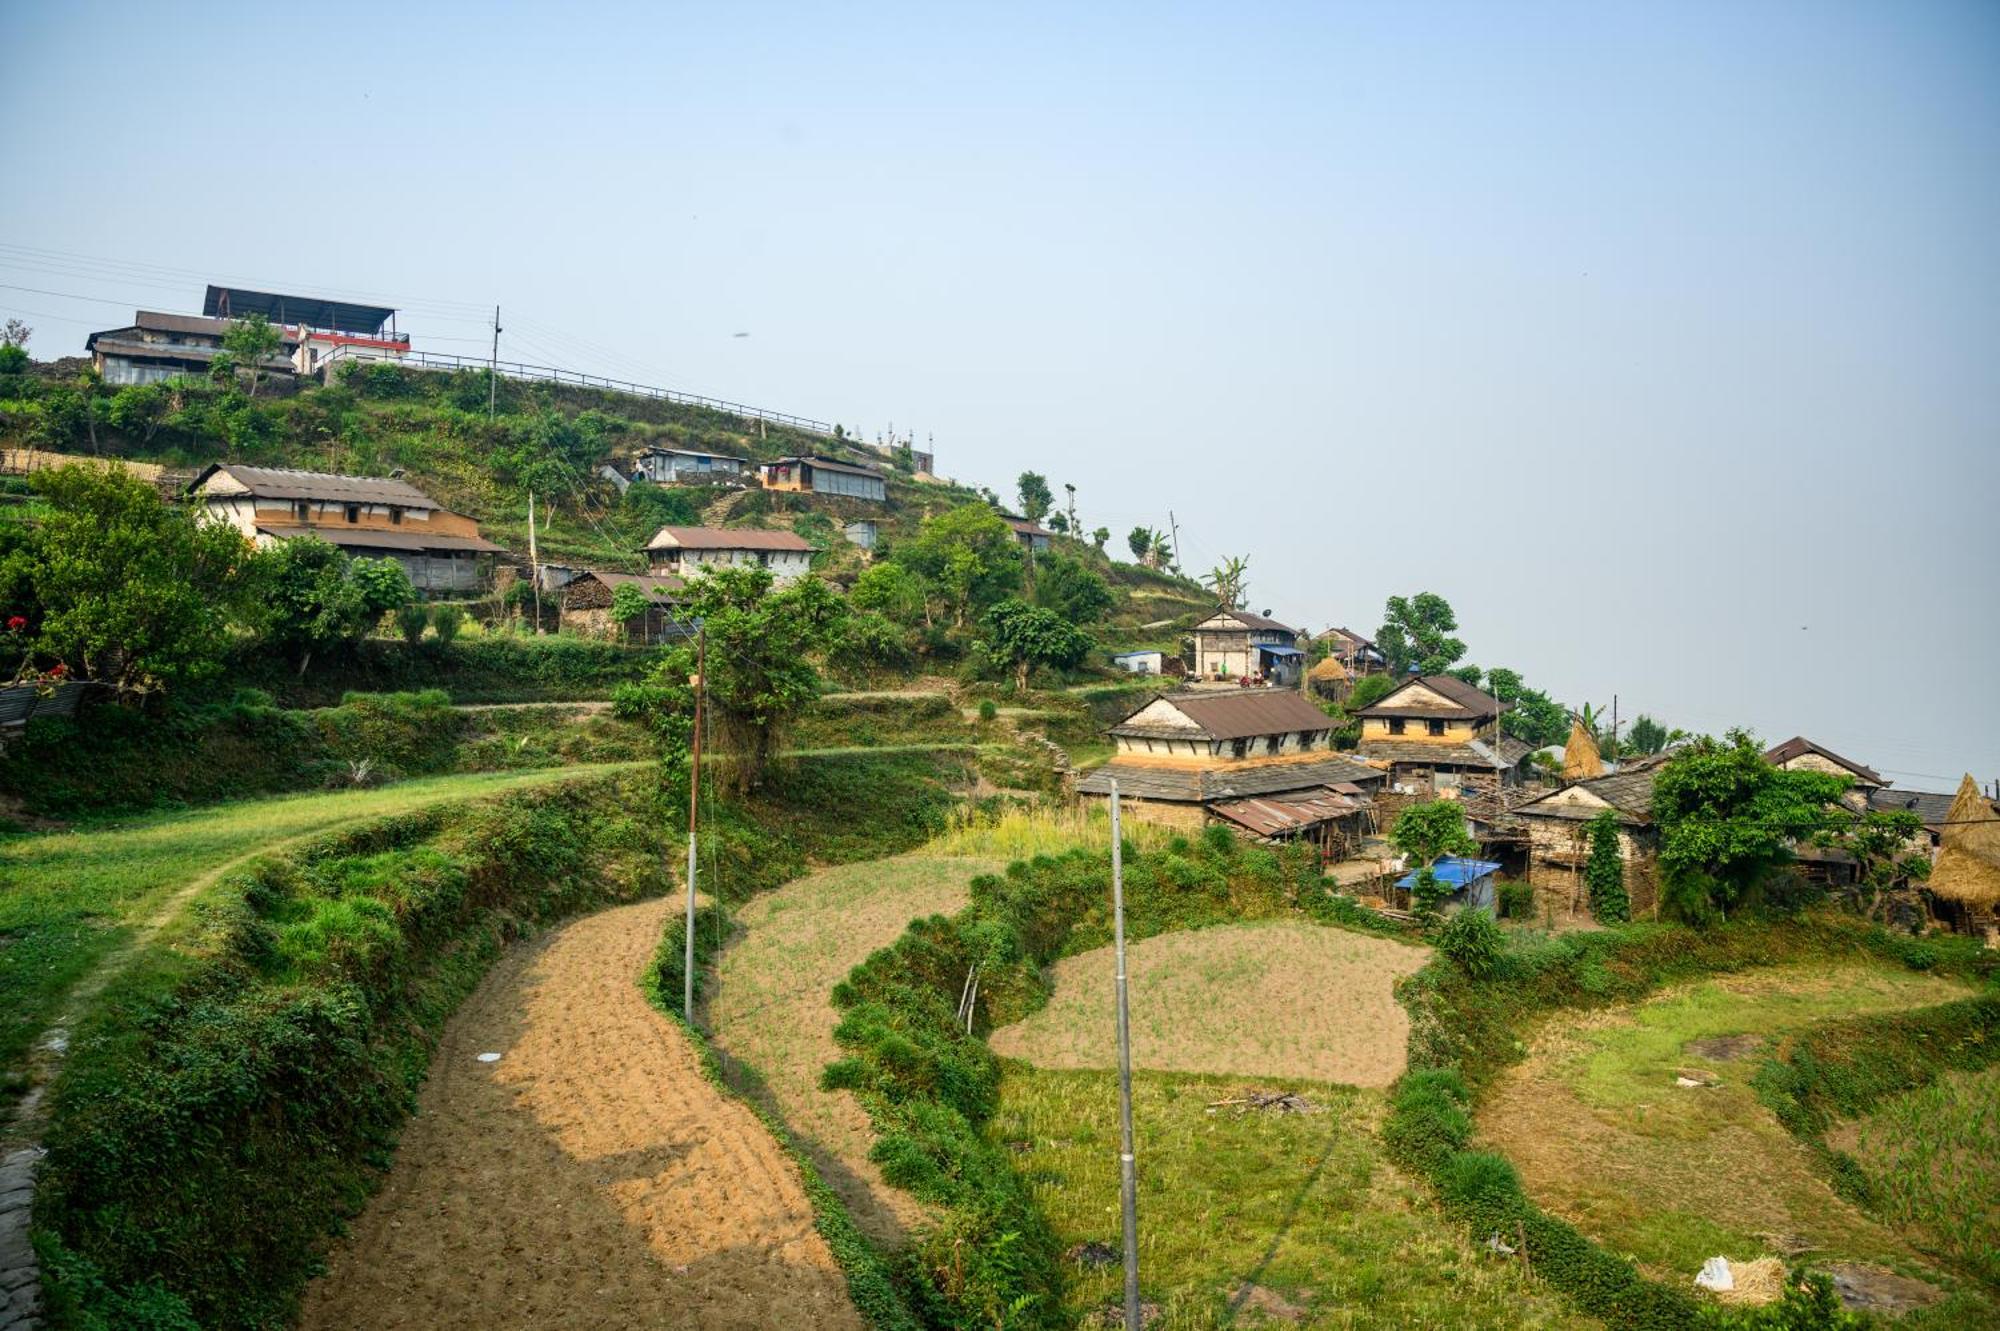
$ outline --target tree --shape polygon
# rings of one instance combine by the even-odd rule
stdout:
[[[1035,603],[1053,611],[1074,624],[1083,625],[1093,624],[1103,619],[1116,602],[1107,582],[1080,559],[1060,554],[1051,554],[1042,561],[1034,592]]]
[[[1597,743],[1602,754],[1608,758],[1615,758],[1617,754],[1617,744],[1615,735],[1611,734],[1605,711],[1586,702],[1575,713],[1575,719]]]
[[[1846,853],[1854,863],[1857,887],[1865,896],[1865,913],[1870,920],[1876,918],[1890,893],[1911,883],[1929,878],[1931,861],[1922,843],[1923,825],[1920,816],[1906,810],[1869,810],[1858,814],[1843,807],[1835,815],[1835,824],[1820,834],[1817,844]]]
[[[1607,808],[1593,818],[1588,826],[1590,849],[1585,871],[1585,878],[1592,914],[1600,923],[1617,924],[1630,921],[1630,902],[1624,879],[1624,867],[1619,843],[1620,831],[1615,813]]]
[[[1090,535],[1091,541],[1100,552],[1104,550],[1111,534],[1108,528],[1100,526],[1093,530]]]
[[[350,559],[338,548],[314,536],[285,539],[255,555],[251,572],[263,610],[262,637],[270,647],[297,658],[299,675],[303,676],[315,655],[358,643],[386,612],[407,605],[415,598],[406,574],[393,559]],[[440,642],[447,638],[440,628]]]
[[[1142,526],[1135,526],[1128,534],[1128,547],[1135,560],[1144,563],[1148,561],[1152,550],[1153,533],[1150,529]]]
[[[399,609],[395,617],[397,629],[407,646],[414,648],[419,645],[429,621],[429,610],[422,602],[413,600]]]
[[[1032,471],[1025,471],[1017,478],[1017,489],[1022,515],[1032,522],[1039,523],[1053,505],[1053,494],[1045,477]]]
[[[1638,755],[1657,755],[1686,742],[1690,737],[1686,731],[1664,726],[1642,713],[1632,724],[1620,747],[1627,752]]]
[[[1435,876],[1434,865],[1445,855],[1471,855],[1478,848],[1467,830],[1462,804],[1452,800],[1437,800],[1409,806],[1400,814],[1389,836],[1390,843],[1418,865],[1414,895],[1418,915],[1435,918],[1439,902],[1450,893]]]
[[[254,398],[266,369],[266,362],[277,354],[281,346],[280,334],[262,313],[256,313],[233,322],[222,338],[223,349],[239,364],[249,369],[250,396]]]
[[[1248,561],[1246,557],[1231,556],[1203,577],[1202,583],[1212,591],[1220,604],[1231,609],[1242,607],[1247,591],[1247,577]]]
[[[921,621],[929,628],[931,624],[925,586],[922,578],[901,564],[891,560],[876,563],[863,572],[850,591],[849,600],[857,609],[878,613],[901,625],[912,626]]]
[[[897,545],[890,557],[922,578],[929,594],[938,598],[956,626],[964,627],[975,614],[1017,589],[1022,582],[1023,552],[1014,532],[992,507],[971,502],[925,519],[916,536]]]
[[[1387,659],[1389,674],[1400,679],[1413,665],[1424,675],[1441,674],[1465,655],[1465,643],[1449,634],[1457,628],[1455,615],[1447,600],[1433,592],[1422,592],[1411,598],[1391,596],[1386,603],[1385,620],[1374,640]]]
[[[623,582],[614,589],[610,611],[610,617],[619,627],[623,636],[630,637],[632,622],[643,620],[650,607],[647,597],[637,586]]]
[[[48,503],[45,515],[10,562],[31,590],[42,616],[32,651],[62,663],[70,675],[106,684],[125,697],[145,695],[208,678],[219,671],[232,612],[240,607],[239,588],[251,550],[238,532],[226,525],[198,523],[193,509],[168,507],[151,486],[123,470],[94,466],[67,466],[38,474],[34,482]]]
[[[1096,644],[1092,638],[1055,612],[1011,598],[996,605],[986,616],[985,624],[995,655],[1015,666],[1017,690],[1026,690],[1031,669],[1037,666],[1070,668],[1082,663]]]
[[[30,364],[30,357],[23,347],[10,343],[0,343],[0,375],[14,375],[24,373]]]
[[[1048,516],[1046,524],[1049,530],[1058,534],[1065,535],[1070,534],[1069,520],[1064,513],[1057,511]]]
[[[33,329],[18,317],[9,317],[0,328],[0,345],[25,349],[33,333]]]
[[[1745,731],[1731,730],[1722,741],[1704,736],[1683,747],[1657,770],[1651,811],[1659,833],[1664,905],[1682,920],[1705,925],[1726,917],[1727,911],[1756,904],[1770,872],[1793,859],[1793,845],[1818,837],[1837,815],[1833,808],[1849,779],[1805,770],[1781,770],[1764,761],[1760,746]]]
[[[434,607],[431,614],[432,631],[440,648],[448,648],[457,635],[465,619],[463,610],[456,605],[441,604]]]
[[[416,592],[403,566],[392,557],[375,558],[360,557],[352,559],[349,565],[349,576],[361,593],[362,635],[379,623],[384,614],[398,610],[416,600]]]
[[[1501,718],[1501,728],[1504,733],[1540,748],[1563,742],[1569,731],[1569,716],[1566,710],[1543,692],[1527,687],[1518,672],[1497,666],[1487,674],[1486,689],[1499,701],[1508,706]]]

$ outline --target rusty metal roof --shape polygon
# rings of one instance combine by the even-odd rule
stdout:
[[[1272,836],[1292,833],[1359,812],[1365,805],[1343,795],[1327,792],[1292,794],[1281,797],[1253,797],[1215,802],[1209,806],[1209,812],[1261,836]]]
[[[1185,765],[1175,766],[1117,758],[1082,777],[1077,788],[1081,793],[1107,795],[1115,778],[1122,794],[1135,798],[1191,803],[1330,788],[1345,783],[1360,791],[1364,784],[1379,787],[1388,774],[1339,755],[1330,754],[1315,760],[1284,759],[1230,763],[1201,767]]]
[[[1181,692],[1157,695],[1192,720],[1198,728],[1197,732],[1166,731],[1151,727],[1128,726],[1123,722],[1109,729],[1112,734],[1170,735],[1225,740],[1333,729],[1333,720],[1295,690],[1243,689],[1234,691]]]
[[[571,585],[587,580],[594,580],[613,590],[622,585],[635,586],[650,599],[671,600],[687,586],[683,579],[670,575],[638,575],[612,571],[588,570],[573,579]]]

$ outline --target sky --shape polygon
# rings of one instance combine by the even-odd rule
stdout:
[[[1387,596],[1435,590],[1456,607],[1471,663],[1510,666],[1553,695],[1706,732],[1742,724],[1772,742],[1800,732],[1917,790],[2000,776],[2000,6],[1991,2],[1009,6],[263,6],[0,5],[0,309],[34,325],[36,355],[70,354],[138,307],[197,312],[205,280],[384,300],[421,349],[483,355],[499,303],[502,354],[930,440],[942,473],[1009,494],[1023,469],[1074,485],[1085,527],[1177,526],[1188,570],[1247,556],[1250,605],[1312,628],[1379,626]]]

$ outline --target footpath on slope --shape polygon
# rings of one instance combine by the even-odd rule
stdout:
[[[819,1075],[841,1053],[831,1034],[840,1017],[830,998],[832,988],[877,949],[891,944],[914,918],[956,911],[968,903],[970,879],[1005,867],[1000,859],[916,853],[841,866],[809,875],[746,903],[736,915],[741,932],[720,957],[718,984],[707,1006],[710,1025],[727,1070],[746,1063],[760,1083],[748,1089],[776,1113],[866,1234],[893,1247],[922,1215],[913,1197],[888,1185],[867,1154],[875,1139],[868,1117],[851,1092],[821,1090]]]
[[[390,1175],[304,1300],[301,1331],[377,1331],[474,1326],[487,1331],[581,1325],[605,1331],[645,1328],[861,1328],[842,1274],[818,1232],[795,1168],[749,1108],[708,1083],[685,1033],[649,1006],[636,984],[676,903],[662,898],[585,916],[507,952],[447,1025]]]

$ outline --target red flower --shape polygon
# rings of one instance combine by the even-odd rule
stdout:
[[[7,629],[12,632],[19,632],[25,629],[27,625],[27,621],[24,616],[14,615],[7,620]]]
[[[49,675],[54,678],[63,678],[67,674],[67,669],[65,664],[58,662],[49,669]]]

